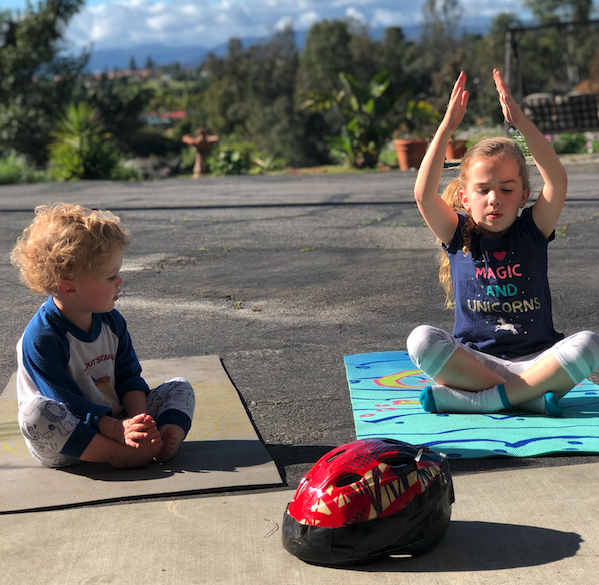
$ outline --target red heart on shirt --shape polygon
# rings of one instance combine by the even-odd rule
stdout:
[[[502,261],[504,260],[507,254],[508,253],[504,251],[502,252],[494,252],[493,255],[497,260]]]

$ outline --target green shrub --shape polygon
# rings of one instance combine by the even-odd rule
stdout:
[[[531,154],[528,146],[526,140],[519,130],[515,130],[511,136],[512,140],[519,146],[524,156],[531,156]]]
[[[23,183],[23,167],[16,161],[14,157],[9,157],[9,158],[0,160],[0,184],[14,184]]]
[[[557,154],[570,154],[587,153],[587,138],[585,133],[565,133],[563,134],[556,134],[551,137],[551,142],[554,149]]]
[[[106,131],[104,126],[98,117],[97,110],[84,102],[68,105],[63,115],[57,122],[55,131],[50,134],[54,140],[49,146],[51,163],[50,172],[55,179],[61,181],[71,181],[85,179],[110,179],[119,164],[120,155],[112,140],[112,135]]]
[[[30,167],[24,160],[13,155],[0,160],[0,184],[13,184],[34,183],[47,181],[50,179],[44,170],[36,170]]]
[[[238,150],[217,150],[207,158],[208,171],[212,174],[217,175],[238,175],[247,173],[249,169],[249,164],[248,157]]]
[[[181,149],[181,157],[180,172],[189,174],[193,171],[194,163],[195,165],[196,152],[195,148],[185,147]]]
[[[136,181],[143,180],[142,173],[138,169],[131,165],[127,165],[127,164],[120,161],[118,165],[114,168],[111,174],[111,179],[121,181]]]
[[[393,141],[390,141],[383,147],[379,156],[379,164],[383,166],[392,167],[397,167],[399,166],[397,153],[395,149]]]
[[[207,169],[209,173],[216,175],[234,175],[245,174],[249,172],[252,159],[260,154],[256,151],[254,143],[240,139],[237,135],[233,134],[223,141],[217,147],[210,151],[206,158]]]

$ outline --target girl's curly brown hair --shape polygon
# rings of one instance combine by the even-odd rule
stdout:
[[[462,160],[459,177],[451,182],[446,188],[442,195],[443,200],[455,211],[466,215],[466,220],[462,229],[462,233],[464,244],[462,251],[465,256],[469,253],[473,234],[480,233],[479,228],[461,202],[459,192],[465,190],[468,179],[468,172],[470,167],[476,159],[496,157],[500,159],[505,157],[512,158],[518,165],[523,189],[528,189],[530,185],[529,178],[529,169],[524,156],[520,148],[513,140],[503,137],[497,137],[482,140],[467,150]],[[446,299],[446,308],[454,309],[455,305],[449,259],[445,250],[441,247],[440,256],[439,280],[444,288]]]
[[[51,207],[43,205],[36,207],[34,220],[18,239],[11,255],[11,262],[20,269],[22,282],[36,293],[56,294],[59,281],[65,279],[70,279],[97,271],[112,255],[115,249],[124,249],[129,243],[128,238],[129,230],[120,223],[120,219],[109,211],[95,211],[76,205],[61,203],[56,203]]]

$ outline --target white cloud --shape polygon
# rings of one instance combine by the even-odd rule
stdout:
[[[292,18],[287,16],[282,18],[276,23],[275,27],[274,27],[276,31],[282,31],[291,26],[293,26],[293,20]]]
[[[352,6],[351,6],[347,8],[345,12],[345,16],[350,19],[357,21],[361,23],[365,23],[366,21],[364,14],[356,9]]]
[[[298,31],[305,31],[320,19],[341,19],[350,16],[372,26],[406,26],[421,21],[421,11],[424,0],[206,0],[177,0],[154,2],[150,0],[114,0],[105,3],[85,7],[72,19],[67,31],[67,39],[77,46],[88,47],[93,43],[95,48],[128,48],[137,44],[158,43],[170,46],[198,46],[209,48],[225,43],[232,37],[263,37],[290,24]],[[461,0],[465,16],[472,17],[489,16],[501,11],[519,12],[521,4],[520,0]]]
[[[417,18],[411,19],[404,13],[382,9],[376,9],[373,13],[371,24],[376,27],[380,26],[383,27],[397,26],[403,23],[410,23],[417,22]]]
[[[297,17],[295,24],[297,24],[297,29],[302,30],[309,29],[313,24],[321,19],[318,13],[314,11],[310,11],[302,14]]]

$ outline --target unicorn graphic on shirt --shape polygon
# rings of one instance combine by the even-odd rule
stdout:
[[[495,332],[502,330],[509,331],[514,335],[518,335],[517,327],[521,327],[521,324],[516,324],[508,323],[501,317],[498,318],[498,323],[495,328]]]

